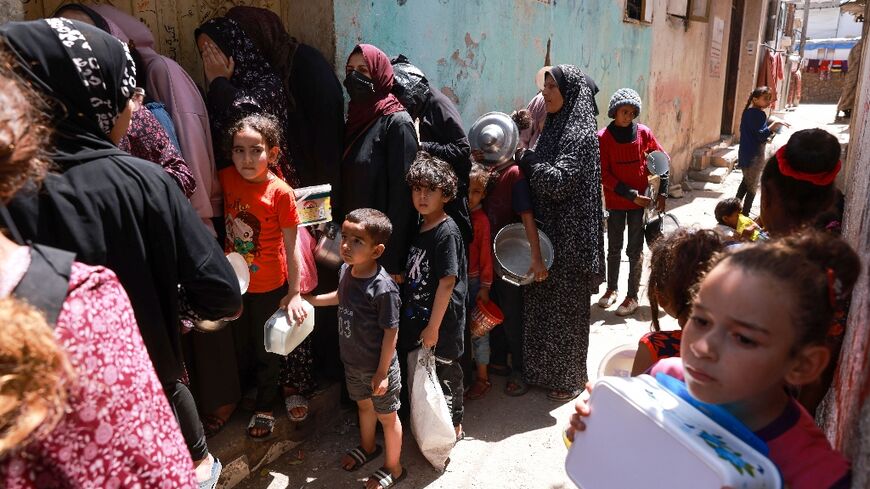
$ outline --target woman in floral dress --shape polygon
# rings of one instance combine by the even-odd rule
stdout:
[[[601,178],[593,93],[585,74],[573,65],[558,65],[546,73],[543,93],[548,113],[542,133],[534,151],[526,151],[520,163],[530,181],[536,218],[541,222],[540,228],[552,241],[555,255],[548,279],[524,287],[524,336],[525,382],[550,389],[548,397],[557,401],[567,401],[577,396],[587,381],[586,362],[589,335],[590,295],[603,276],[604,250],[601,197]]]

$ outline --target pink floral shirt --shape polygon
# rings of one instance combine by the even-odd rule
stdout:
[[[143,343],[128,297],[113,272],[105,268],[73,263],[69,291],[57,321],[55,337],[66,352],[77,375],[70,384],[69,408],[67,414],[50,434],[0,462],[0,487],[11,489],[28,488],[187,488],[196,486],[191,458]],[[29,248],[22,247],[0,266],[0,297],[8,296],[30,264]]]

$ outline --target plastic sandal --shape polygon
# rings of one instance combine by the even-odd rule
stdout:
[[[220,461],[217,457],[213,457],[213,458],[211,475],[209,479],[198,483],[198,489],[215,489],[219,480],[220,475],[222,471],[222,465]]]
[[[285,398],[285,409],[290,420],[294,422],[301,422],[307,419],[309,413],[307,397],[297,394],[290,395]],[[298,417],[292,416],[292,411],[300,407],[305,409],[305,414]]]
[[[509,396],[518,397],[523,395],[527,393],[529,389],[528,385],[517,375],[513,375],[515,376],[510,377],[504,388],[504,393]],[[513,389],[509,388],[513,385],[514,387]]]
[[[393,487],[407,477],[407,470],[403,468],[402,472],[399,476],[394,478],[391,473],[386,467],[382,467],[373,473],[370,479],[376,479],[381,489],[387,489]]]
[[[465,397],[471,400],[476,400],[481,398],[488,393],[492,386],[491,382],[478,378],[469,390],[465,395]]]
[[[256,413],[252,416],[247,428],[249,437],[256,441],[266,441],[272,437],[275,423],[275,417],[271,415],[263,413]],[[255,428],[258,429],[265,429],[268,431],[263,435],[255,436],[251,434],[251,430]]]
[[[561,402],[566,402],[574,399],[579,396],[582,390],[570,391],[554,391],[556,390],[548,392],[547,397],[549,399],[552,401]]]
[[[345,454],[353,460],[354,464],[351,468],[344,468],[344,465],[341,466],[348,472],[352,472],[357,470],[372,460],[380,456],[383,450],[380,445],[376,445],[375,450],[371,453],[366,453],[361,445],[353,449],[350,450]]]
[[[212,437],[221,431],[229,420],[229,418],[225,419],[213,414],[208,414],[201,417],[201,421],[206,438]]]

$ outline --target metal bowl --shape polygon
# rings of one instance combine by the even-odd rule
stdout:
[[[335,270],[339,269],[343,261],[340,254],[341,238],[341,231],[339,226],[333,222],[330,222],[319,225],[318,230],[322,234],[318,241],[314,251],[314,257],[316,262],[324,266]]]
[[[468,135],[470,145],[472,149],[480,149],[484,152],[485,165],[498,165],[513,158],[519,143],[519,131],[515,123],[508,114],[500,112],[489,112],[480,117],[472,126]]]
[[[496,235],[493,246],[493,250],[497,272],[500,277],[507,282],[517,286],[530,284],[534,280],[533,276],[527,273],[531,265],[531,247],[526,235],[524,226],[520,222],[504,226]],[[551,268],[554,258],[554,252],[552,242],[542,231],[538,230],[542,258],[547,269]]]

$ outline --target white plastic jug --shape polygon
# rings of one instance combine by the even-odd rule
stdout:
[[[303,299],[302,304],[303,308],[307,313],[306,319],[300,323],[292,323],[286,310],[278,309],[269,319],[264,326],[264,344],[266,351],[282,355],[286,355],[290,353],[313,331],[314,325],[314,307]]]

